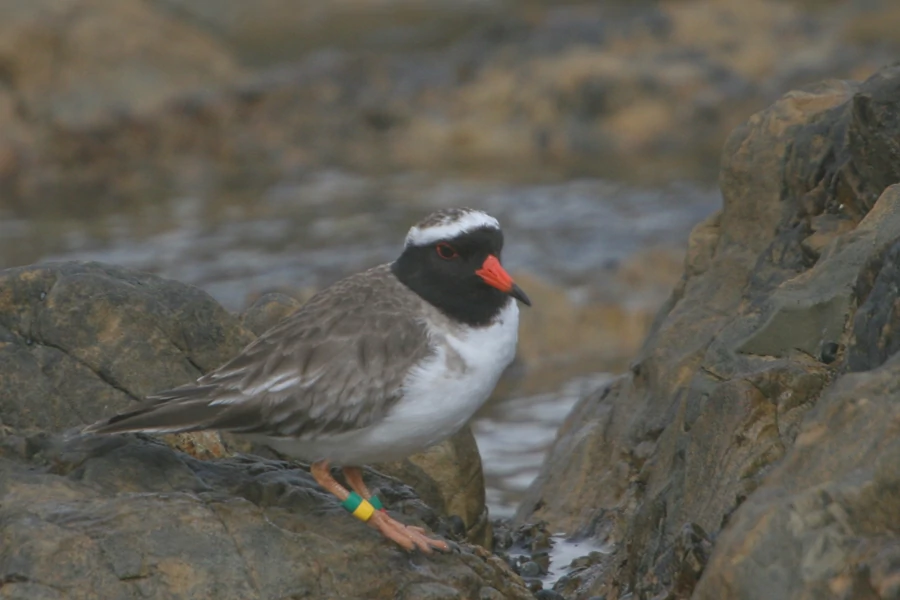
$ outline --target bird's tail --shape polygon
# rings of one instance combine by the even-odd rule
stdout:
[[[217,420],[228,406],[222,404],[210,403],[208,393],[213,386],[191,386],[176,389],[149,397],[142,405],[132,410],[124,412],[85,427],[82,432],[88,434],[110,434],[134,432],[159,433],[176,433],[213,428]]]

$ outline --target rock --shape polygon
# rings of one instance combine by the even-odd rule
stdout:
[[[0,62],[3,66],[0,78],[13,87],[19,105],[32,121],[49,120],[59,126],[80,127],[99,123],[124,108],[130,112],[143,113],[160,107],[175,96],[237,80],[241,72],[227,50],[212,36],[160,13],[139,0],[31,0],[27,2],[5,2],[0,5]]]
[[[409,554],[389,544],[376,532],[349,517],[332,497],[320,490],[305,470],[272,461],[233,458],[201,462],[158,443],[133,436],[63,438],[58,435],[0,436],[0,543],[4,549],[0,562],[4,598],[66,597],[70,598],[185,597],[233,599],[302,597],[331,598],[476,598],[485,588],[497,590],[505,598],[531,598],[520,581],[499,559],[477,555],[465,546],[453,553],[433,555]],[[412,494],[399,487],[393,500],[429,512]]]
[[[899,45],[894,35],[871,45],[870,34],[854,33],[853,24],[896,14],[892,0],[818,7],[768,0],[701,0],[639,5],[525,3],[386,0],[375,3],[351,0],[299,7],[287,0],[266,0],[249,6],[239,0],[121,0],[38,0],[0,6],[0,62],[11,67],[0,70],[0,183],[2,207],[26,214],[42,214],[36,205],[78,214],[116,205],[124,197],[134,204],[188,194],[261,190],[320,168],[337,166],[362,172],[421,171],[532,180],[539,175],[604,176],[650,182],[715,177],[716,156],[728,133],[744,116],[774,100],[773,91],[818,75],[867,75]],[[238,65],[232,54],[257,65],[277,66]]]
[[[840,377],[808,415],[792,450],[766,477],[759,489],[737,510],[719,538],[694,597],[701,600],[729,597],[778,598],[895,598],[900,590],[896,560],[900,546],[892,532],[900,528],[900,497],[896,492],[900,483],[900,443],[894,431],[900,415],[896,399],[900,391],[900,357],[894,356],[879,368]],[[900,188],[893,186],[893,201],[900,210]]]
[[[629,359],[638,349],[652,322],[655,311],[668,295],[652,288],[669,283],[668,290],[677,280],[682,251],[671,250],[639,253],[610,276],[610,284],[605,298],[575,301],[566,290],[526,273],[515,273],[515,279],[527,292],[537,310],[523,311],[520,317],[520,332],[517,356],[528,368],[528,376],[517,388],[517,394],[542,392],[559,387],[574,376],[599,368],[616,372],[626,367]],[[670,274],[653,273],[650,266],[642,263],[653,256],[658,265],[672,267]]]
[[[92,422],[126,408],[147,394],[187,383],[228,360],[254,337],[204,291],[143,273],[96,263],[64,263],[11,269],[0,272],[0,418],[3,424],[17,429],[55,431]]]
[[[377,52],[418,49],[443,45],[487,19],[498,16],[502,7],[496,0],[475,0],[462,5],[451,0],[392,0],[375,4],[364,0],[344,0],[319,4],[298,4],[289,0],[259,0],[251,6],[240,0],[153,0],[152,4],[159,5],[173,16],[198,24],[222,38],[243,57],[255,64],[280,61],[322,47],[351,48]]]
[[[285,293],[273,293],[264,294],[249,306],[241,316],[242,323],[258,337],[302,306],[301,302]]]
[[[895,163],[882,157],[900,152],[896,107],[900,93],[900,66],[885,68],[864,83],[832,82],[789,94],[733,132],[723,152],[721,183],[725,206],[692,232],[683,277],[658,315],[630,371],[580,401],[561,429],[548,460],[517,516],[517,522],[546,520],[554,531],[605,537],[617,551],[589,568],[576,595],[618,597],[629,589],[636,597],[703,598],[856,598],[861,589],[891,590],[889,560],[896,510],[873,499],[889,497],[896,458],[890,435],[893,359],[900,221],[900,174]]]

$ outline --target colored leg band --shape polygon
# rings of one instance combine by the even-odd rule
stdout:
[[[376,495],[372,495],[369,499],[369,501],[375,510],[384,510],[383,505],[380,500]]]
[[[365,500],[355,492],[351,492],[347,499],[342,502],[342,506],[355,517],[363,522],[367,522],[375,512],[375,509],[369,501]]]

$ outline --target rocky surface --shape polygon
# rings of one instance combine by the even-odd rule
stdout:
[[[146,274],[97,263],[63,263],[0,271],[0,583],[3,598],[178,597],[253,598],[296,597],[398,598],[531,597],[505,562],[463,542],[455,553],[434,558],[406,555],[351,518],[297,464],[251,455],[234,455],[234,449],[247,449],[215,435],[166,436],[166,443],[142,436],[87,437],[76,434],[80,426],[122,409],[148,393],[190,381],[236,354],[255,335],[201,290]],[[490,543],[480,462],[471,433],[466,430],[445,443],[407,461],[385,467],[402,481],[369,469],[367,479],[389,508],[454,539]],[[244,315],[244,322],[261,328],[296,307],[278,295],[265,297]]]
[[[98,123],[122,110],[141,114],[157,109],[176,96],[192,90],[210,89],[219,84],[234,83],[243,72],[227,49],[210,34],[158,11],[140,0],[31,0],[27,2],[4,2],[0,8],[0,56],[3,66],[0,90],[13,93],[21,117],[26,120],[47,120],[60,126],[73,127]]]
[[[790,93],[734,131],[723,152],[721,181],[724,209],[694,229],[683,276],[628,372],[575,406],[518,518],[547,520],[551,528],[616,544],[615,553],[582,572],[570,597],[645,598],[895,598],[897,593],[897,473],[895,324],[900,206],[900,127],[896,118],[900,94],[900,66],[884,69],[863,83],[833,82]]]
[[[129,436],[62,439],[57,435],[21,436],[7,433],[0,444],[0,574],[2,598],[253,598],[358,598],[442,600],[461,598],[531,598],[530,594],[500,559],[464,544],[450,554],[431,556],[407,554],[348,516],[331,497],[319,490],[306,471],[284,463],[252,458],[199,461],[154,441]],[[375,484],[394,511],[426,515],[436,525],[435,515],[405,487],[380,477]]]
[[[237,354],[254,336],[203,291],[149,275],[107,265],[68,263],[56,265],[10,269],[0,272],[0,418],[5,426],[20,429],[39,429],[52,432],[98,420],[104,416],[127,408],[132,402],[153,392],[174,387],[193,380]]]

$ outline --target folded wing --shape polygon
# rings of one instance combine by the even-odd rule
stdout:
[[[288,437],[310,437],[364,427],[378,421],[401,396],[407,371],[430,353],[425,324],[414,318],[417,297],[403,287],[384,266],[350,277],[321,292],[298,311],[252,343],[234,359],[191,384],[149,396],[139,407],[87,427],[85,433],[157,432],[168,433],[210,429]]]

